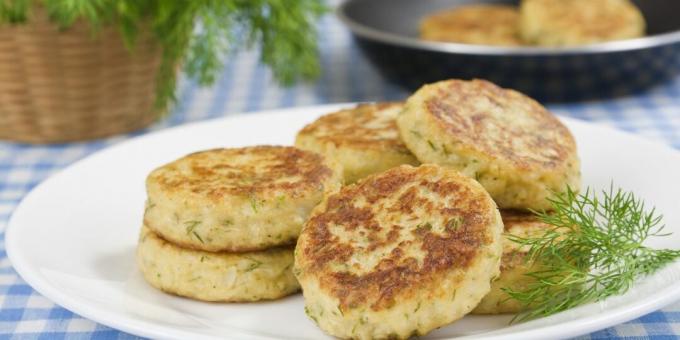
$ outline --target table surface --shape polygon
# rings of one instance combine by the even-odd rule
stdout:
[[[331,15],[320,22],[320,47],[323,72],[318,82],[280,89],[273,81],[270,72],[258,63],[259,55],[255,52],[244,52],[230,57],[222,74],[214,86],[202,89],[186,79],[180,81],[178,89],[178,103],[169,115],[148,129],[134,134],[90,142],[45,146],[37,146],[0,142],[0,337],[33,338],[54,338],[58,337],[79,338],[131,338],[135,337],[93,322],[60,307],[36,292],[17,275],[7,257],[4,242],[4,232],[11,213],[24,196],[38,183],[66,166],[96,151],[136,135],[189,122],[266,109],[329,103],[365,101],[400,100],[409,95],[406,91],[384,80],[359,52],[347,32]],[[551,109],[559,114],[587,120],[625,130],[680,148],[680,77],[671,82],[638,96],[596,102],[550,105]],[[665,309],[624,324],[584,336],[583,339],[636,338],[644,337],[673,338],[680,336],[680,302]]]

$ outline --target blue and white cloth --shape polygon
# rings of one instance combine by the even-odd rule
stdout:
[[[126,136],[120,136],[93,142],[43,146],[37,146],[0,142],[0,338],[34,339],[41,338],[88,338],[125,339],[134,337],[83,318],[56,305],[36,292],[21,279],[13,269],[7,257],[4,243],[7,221],[20,200],[37,184],[47,177],[72,163],[98,150],[136,135],[188,122],[266,109],[342,102],[396,100],[404,99],[409,93],[383,79],[361,54],[352,41],[347,31],[330,15],[321,22],[321,56],[323,73],[318,82],[287,88],[277,87],[267,69],[258,64],[259,56],[254,51],[231,56],[222,75],[212,88],[199,88],[192,81],[181,80],[178,89],[178,104],[169,115],[147,130]],[[680,149],[680,77],[673,81],[639,96],[587,103],[554,105],[550,108],[560,114],[612,126],[654,139]],[[584,339],[644,338],[680,338],[680,303],[636,320],[585,336]]]

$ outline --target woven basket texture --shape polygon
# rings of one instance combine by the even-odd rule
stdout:
[[[34,11],[26,23],[14,25],[0,25],[0,139],[34,143],[65,142],[98,138],[144,128],[160,116],[154,105],[156,96],[156,79],[161,59],[161,49],[148,31],[140,35],[132,49],[126,47],[119,32],[114,27],[102,27],[95,34],[88,24],[79,21],[67,29],[61,29],[49,20],[45,12],[39,9]]]

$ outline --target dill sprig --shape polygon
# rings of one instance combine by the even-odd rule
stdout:
[[[229,53],[241,48],[259,44],[261,61],[271,67],[274,77],[282,84],[289,85],[298,80],[314,79],[321,72],[318,60],[316,20],[328,10],[322,0],[199,0],[195,1],[177,0],[0,0],[0,26],[4,24],[19,25],[29,20],[31,11],[37,8],[43,8],[55,24],[65,30],[78,20],[83,20],[91,26],[95,34],[103,25],[112,25],[118,29],[133,54],[135,41],[143,31],[150,31],[159,43],[163,55],[157,79],[156,107],[163,109],[173,100],[176,83],[177,66],[183,64],[188,75],[207,85],[213,83]]]
[[[512,320],[523,321],[551,315],[584,304],[603,300],[611,296],[623,294],[632,286],[637,279],[652,273],[680,257],[680,250],[652,249],[643,244],[650,237],[670,235],[663,232],[662,216],[653,209],[647,210],[643,201],[630,192],[611,187],[599,196],[589,189],[581,195],[571,189],[550,198],[552,212],[535,212],[542,221],[552,226],[545,234],[526,238],[509,235],[510,240],[530,249],[526,260],[535,266],[532,272],[526,274],[534,280],[523,290],[503,289],[511,298],[518,301],[526,308]]]

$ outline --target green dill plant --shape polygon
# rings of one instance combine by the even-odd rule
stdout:
[[[316,21],[327,9],[322,0],[199,0],[195,1],[185,0],[0,0],[0,24],[21,25],[29,19],[31,11],[40,7],[44,9],[51,20],[62,29],[67,30],[75,21],[82,20],[92,26],[94,37],[102,26],[117,27],[130,51],[134,53],[135,41],[143,30],[149,30],[162,48],[162,59],[157,78],[156,107],[162,111],[174,98],[178,65],[182,64],[186,73],[203,85],[213,84],[229,53],[244,47],[249,48],[259,44],[261,62],[269,66],[274,76],[281,84],[289,85],[299,80],[308,80],[316,78],[320,71],[318,59]]]
[[[630,192],[614,189],[612,185],[609,190],[602,191],[600,195],[589,189],[581,195],[570,189],[563,193],[553,195],[550,199],[553,212],[535,212],[540,220],[553,227],[543,235],[526,238],[508,235],[509,239],[529,249],[526,260],[534,264],[535,270],[526,274],[534,281],[522,290],[504,289],[511,299],[518,300],[525,309],[514,318],[513,322],[528,320],[551,315],[584,304],[600,301],[612,296],[623,294],[634,285],[637,279],[651,274],[680,257],[680,250],[654,249],[644,245],[649,238],[670,235],[663,232],[662,216],[653,209],[647,209],[643,201]]]

